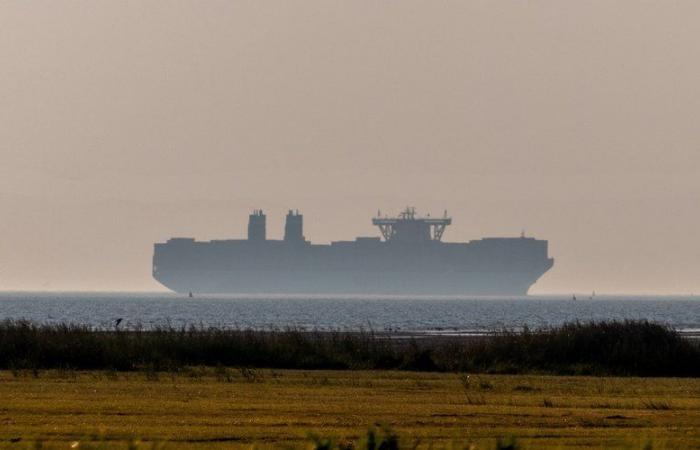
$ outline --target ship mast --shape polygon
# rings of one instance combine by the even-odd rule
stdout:
[[[381,216],[381,212],[379,210],[376,217],[372,219],[372,223],[378,227],[385,241],[421,242],[432,241],[441,241],[442,236],[447,226],[451,224],[451,219],[445,210],[443,218],[431,218],[429,214],[425,217],[419,217],[414,207],[408,207],[396,217]]]

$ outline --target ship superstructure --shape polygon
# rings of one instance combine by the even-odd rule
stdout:
[[[523,236],[508,238],[485,238],[463,243],[442,242],[443,233],[452,222],[446,211],[441,217],[418,216],[414,208],[407,208],[395,217],[378,215],[371,220],[380,230],[381,237],[359,237],[352,241],[338,241],[325,245],[313,244],[305,239],[303,232],[303,217],[297,210],[287,212],[283,240],[271,240],[266,238],[266,215],[258,209],[249,216],[248,239],[200,241],[190,238],[173,238],[164,243],[156,243],[153,261],[153,277],[171,290],[184,293],[360,294],[481,295],[525,295],[530,287],[553,265],[553,259],[548,257],[548,241]]]

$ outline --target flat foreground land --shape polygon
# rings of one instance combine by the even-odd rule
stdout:
[[[139,448],[150,448],[155,441],[162,448],[265,448],[282,446],[309,447],[308,433],[356,442],[373,423],[387,424],[400,435],[400,442],[411,449],[417,438],[423,447],[444,448],[494,448],[496,438],[514,435],[523,448],[642,448],[649,442],[656,448],[700,448],[700,379],[662,379],[483,375],[460,376],[455,374],[367,371],[301,371],[217,369],[189,369],[179,374],[45,371],[38,373],[0,371],[0,445],[13,448],[32,448],[34,441],[41,441],[44,448],[126,448],[133,439]]]

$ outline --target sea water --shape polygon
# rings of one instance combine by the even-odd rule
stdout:
[[[120,327],[149,329],[160,326],[193,326],[247,329],[273,329],[296,328],[311,330],[366,330],[414,333],[480,333],[505,329],[518,330],[525,326],[532,328],[549,327],[572,321],[586,321],[644,319],[668,325],[684,333],[700,335],[700,297],[622,296],[599,296],[574,299],[568,296],[486,297],[427,297],[255,296],[188,296],[168,293],[63,293],[1,292],[0,297],[0,319],[23,319],[38,323],[74,323],[109,329],[121,318]]]

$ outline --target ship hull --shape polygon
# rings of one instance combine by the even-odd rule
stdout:
[[[385,274],[379,279],[371,274],[355,273],[301,272],[269,272],[241,271],[237,272],[188,270],[190,271],[161,271],[154,276],[162,285],[175,292],[186,294],[192,292],[207,294],[346,294],[430,295],[525,295],[540,276],[536,273],[519,272],[505,273],[435,274],[429,277],[417,274]]]
[[[290,246],[278,241],[267,241],[261,244],[239,241],[196,242],[188,240],[156,244],[153,277],[170,290],[181,293],[230,294],[289,294],[474,295],[526,295],[531,287],[553,264],[553,260],[547,257],[546,241],[512,238],[504,239],[481,240],[462,244],[433,244],[426,246],[392,245],[382,242],[348,242],[329,245],[304,245]]]

